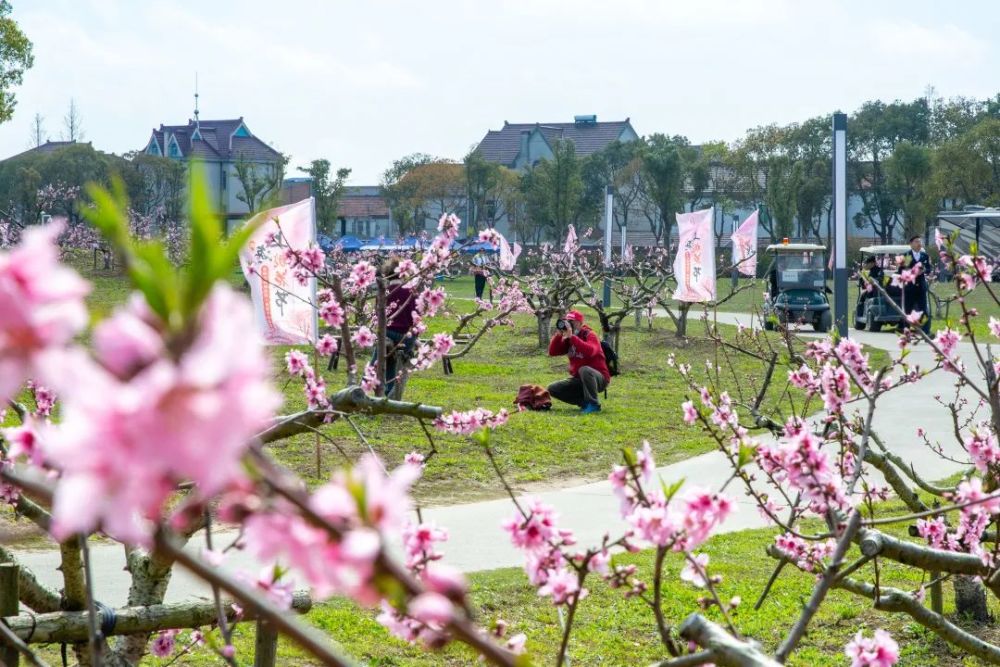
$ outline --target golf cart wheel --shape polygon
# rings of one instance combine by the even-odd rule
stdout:
[[[814,322],[814,331],[821,333],[825,333],[829,331],[832,325],[832,313],[828,310],[824,310]]]
[[[774,331],[776,327],[775,328],[775,323],[773,318],[769,317],[765,317],[763,322],[763,326],[764,330],[769,331]]]
[[[862,319],[855,317],[854,320],[854,327],[856,330],[863,331],[866,329],[866,321]]]
[[[878,333],[877,332],[881,331],[883,324],[875,321],[875,317],[873,311],[869,311],[867,318],[867,326],[869,331]]]

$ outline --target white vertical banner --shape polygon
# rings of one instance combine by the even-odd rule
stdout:
[[[759,210],[755,210],[744,221],[738,229],[734,230],[731,236],[732,244],[732,264],[738,268],[739,273],[749,276],[756,276],[757,262],[757,241],[759,214]]]
[[[714,207],[700,211],[676,215],[679,233],[679,243],[673,266],[677,287],[673,295],[674,300],[690,302],[708,302],[716,299],[715,237],[714,230]]]
[[[261,224],[240,255],[241,267],[250,286],[258,332],[267,344],[278,345],[314,344],[318,337],[318,324],[316,308],[316,278],[309,278],[304,285],[296,278],[285,251],[290,249],[301,251],[307,249],[316,239],[315,203],[313,197],[297,203],[262,211],[249,220],[246,224]]]

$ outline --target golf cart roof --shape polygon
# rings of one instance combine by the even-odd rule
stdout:
[[[818,251],[824,252],[826,250],[825,246],[811,243],[785,243],[783,244],[773,244],[768,246],[766,250],[770,252],[789,252]]]
[[[899,244],[897,245],[878,245],[866,246],[859,249],[862,254],[879,255],[900,255],[908,253],[912,249],[907,245]]]

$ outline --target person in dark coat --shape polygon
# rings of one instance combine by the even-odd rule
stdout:
[[[921,235],[913,235],[909,241],[911,250],[903,256],[903,268],[911,269],[918,264],[922,266],[922,270],[913,283],[903,285],[903,308],[905,313],[909,314],[917,311],[922,312],[924,316],[921,327],[925,333],[930,334],[931,319],[928,304],[928,291],[929,287],[928,278],[931,272],[931,264],[928,254],[923,249],[923,243]]]

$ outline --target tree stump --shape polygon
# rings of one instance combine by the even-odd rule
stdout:
[[[957,614],[970,619],[978,623],[992,623],[992,618],[988,609],[985,587],[973,577],[956,575],[953,579]]]

